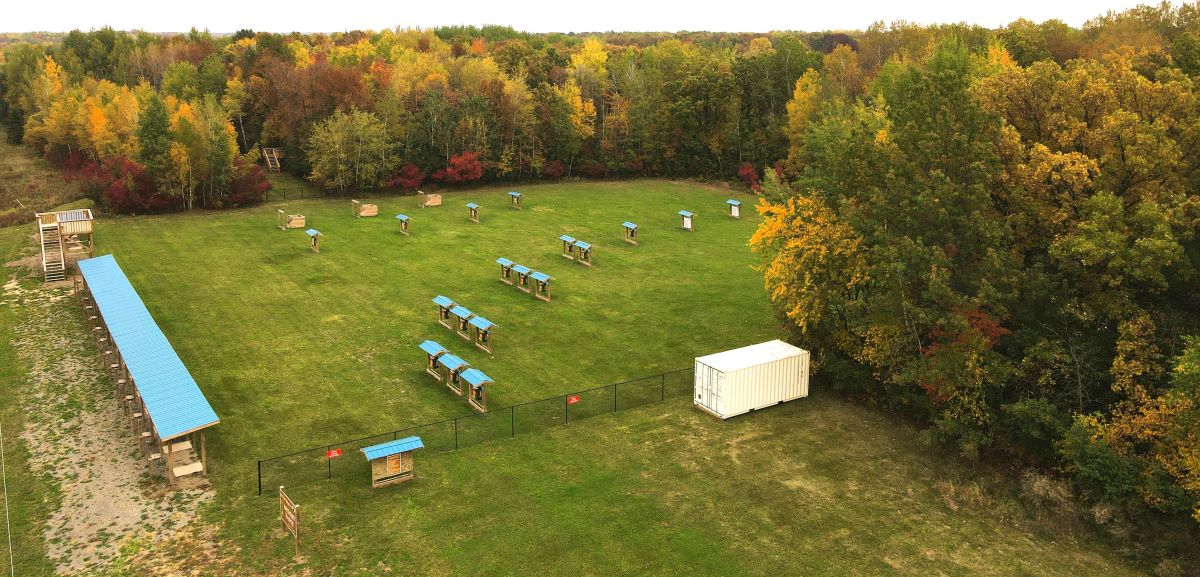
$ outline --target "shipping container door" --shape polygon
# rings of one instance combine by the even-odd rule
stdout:
[[[712,369],[712,375],[710,376],[711,388],[712,406],[714,411],[721,415],[726,415],[724,398],[727,396],[726,385],[726,373]]]

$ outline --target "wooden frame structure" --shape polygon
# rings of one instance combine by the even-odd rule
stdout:
[[[287,230],[297,228],[304,228],[306,225],[306,219],[304,215],[300,214],[286,214],[284,210],[280,209],[277,209],[277,225],[280,230]]]
[[[499,278],[500,282],[510,285],[513,285],[512,270],[515,263],[507,258],[498,258],[495,262],[500,265],[501,269]]]
[[[493,343],[492,330],[498,325],[481,316],[475,316],[470,320],[470,324],[474,329],[474,342],[476,347],[486,352],[493,353]]]
[[[352,210],[355,217],[373,217],[378,215],[378,206],[375,204],[366,204],[356,200],[351,200]]]
[[[478,369],[472,368],[463,372],[462,377],[468,386],[467,395],[468,404],[474,409],[479,412],[487,412],[487,397],[486,386],[495,382]]]
[[[638,224],[627,221],[623,223],[625,233],[624,238],[625,242],[635,245],[639,245],[638,238]]]
[[[726,202],[729,208],[729,216],[735,219],[740,219],[740,208],[742,203],[740,201],[733,199],[728,199]]]
[[[576,254],[575,261],[589,267],[593,265],[592,244],[582,241],[575,241]]]
[[[510,191],[508,194],[510,198],[510,203],[511,207],[518,210],[522,210],[522,202],[523,198],[522,193],[515,191]]]
[[[397,214],[395,217],[399,224],[399,228],[401,233],[407,236],[409,235],[410,219],[407,215],[403,214]]]
[[[415,469],[413,455],[413,451],[424,448],[422,440],[416,435],[362,448],[362,451],[371,465],[371,485],[372,489],[408,481],[415,477]]]
[[[530,276],[533,271],[529,268],[519,264],[515,264],[511,267],[513,272],[517,275],[515,287],[519,290],[526,293],[531,293],[532,290],[530,282]]]
[[[71,210],[41,213],[34,213],[38,226],[38,236],[41,249],[41,260],[44,277],[47,282],[66,280],[69,261],[92,257],[94,250],[94,238],[93,215],[90,209]]]
[[[279,173],[281,170],[280,158],[284,157],[284,153],[281,149],[264,147],[262,148],[263,158],[269,172],[274,173]]]
[[[575,249],[576,239],[567,235],[562,235],[558,238],[562,243],[561,252],[561,256],[569,260],[575,260]]]
[[[458,305],[452,300],[442,295],[440,295],[431,300],[438,306],[438,323],[448,329],[454,330],[454,326],[451,324],[451,320],[450,310]]]
[[[458,304],[450,310],[450,314],[455,318],[455,330],[458,335],[465,340],[472,340],[470,320],[476,316],[472,311]]]
[[[418,206],[421,208],[436,207],[442,205],[442,194],[430,194],[418,190],[417,195]]]
[[[279,486],[280,517],[282,528],[293,535],[296,555],[299,555],[300,537],[299,506],[294,503],[284,492],[284,486]]]
[[[442,382],[453,392],[460,397],[463,393],[461,382],[461,373],[470,368],[469,363],[457,356],[448,352],[439,356],[437,360],[443,374]]]
[[[694,232],[694,213],[686,210],[681,210],[677,213],[681,216],[681,228],[690,232]]]
[[[442,375],[438,359],[449,351],[437,342],[430,340],[426,340],[419,345],[419,348],[424,351],[427,357],[426,364],[426,372],[436,380],[442,382]]]
[[[468,203],[465,205],[469,210],[469,219],[471,222],[480,223],[479,214],[480,205],[473,203]]]
[[[310,238],[310,249],[315,253],[320,253],[320,243],[323,235],[318,230],[310,228],[305,231],[307,236]]]
[[[535,287],[533,292],[533,296],[538,299],[546,302],[550,302],[550,282],[554,278],[539,271],[535,271],[529,275],[535,282]]]

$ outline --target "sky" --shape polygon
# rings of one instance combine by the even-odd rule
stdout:
[[[533,0],[454,0],[450,1],[408,0],[297,0],[290,2],[255,0],[55,0],[46,4],[24,0],[3,0],[4,8],[0,10],[0,32],[87,30],[107,26],[122,30],[139,29],[154,32],[182,32],[194,27],[213,32],[232,32],[242,28],[278,32],[329,32],[370,29],[499,24],[530,32],[663,31],[697,30],[747,32],[765,32],[775,30],[862,30],[873,22],[905,20],[922,24],[964,22],[995,28],[1022,17],[1038,22],[1056,18],[1076,27],[1110,10],[1120,11],[1144,2],[1133,0],[1019,0],[979,1],[863,0],[810,2],[758,0],[696,0],[689,2],[642,0]]]

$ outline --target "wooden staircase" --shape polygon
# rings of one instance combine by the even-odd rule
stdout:
[[[63,243],[58,223],[48,224],[43,221],[39,221],[39,234],[41,246],[41,254],[42,266],[46,282],[61,281],[66,280],[66,260],[63,248]]]
[[[263,148],[263,157],[269,172],[276,173],[280,172],[279,149],[275,148]]]

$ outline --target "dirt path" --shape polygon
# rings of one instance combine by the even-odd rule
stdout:
[[[26,413],[26,430],[20,435],[29,448],[34,471],[57,486],[60,504],[50,515],[44,533],[49,558],[56,562],[58,574],[71,574],[103,568],[118,555],[121,545],[131,539],[147,542],[169,538],[192,521],[198,506],[212,496],[207,486],[170,491],[162,478],[150,478],[131,431],[117,404],[111,382],[101,373],[98,357],[68,288],[18,283],[14,280],[4,285],[0,295],[0,306],[15,306],[23,318],[14,331],[14,345],[28,372],[29,388],[20,400]]]

